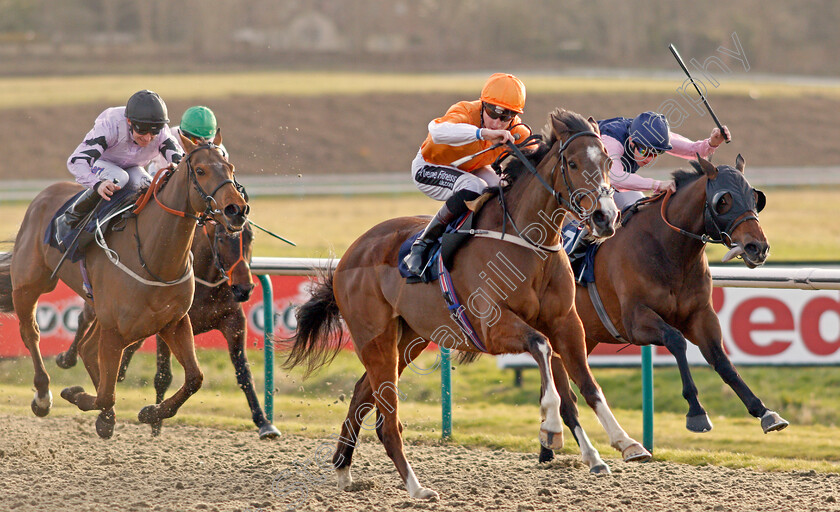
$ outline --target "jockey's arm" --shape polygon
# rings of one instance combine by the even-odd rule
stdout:
[[[479,128],[469,123],[456,123],[444,121],[437,119],[430,122],[428,126],[428,130],[433,142],[437,144],[443,144],[453,146],[462,146],[479,140]]]
[[[658,191],[662,184],[659,180],[644,177],[634,173],[629,173],[625,171],[622,162],[622,158],[632,158],[632,155],[625,155],[623,145],[615,139],[606,135],[602,135],[601,138],[604,145],[610,158],[610,163],[609,176],[611,185],[622,191]]]
[[[704,158],[708,158],[714,152],[716,148],[712,146],[709,139],[693,141],[677,133],[670,132],[670,141],[673,148],[667,154],[690,160],[696,158],[697,153]]]

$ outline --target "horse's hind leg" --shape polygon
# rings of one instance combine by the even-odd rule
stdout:
[[[189,316],[185,315],[180,321],[172,323],[159,333],[183,368],[185,372],[185,381],[181,388],[170,397],[159,404],[146,406],[138,413],[138,418],[141,423],[153,424],[157,421],[174,416],[178,410],[188,398],[200,389],[203,379],[203,375],[199,367],[195,352],[193,335]]]
[[[39,346],[40,338],[40,331],[35,316],[37,301],[41,294],[48,290],[49,286],[40,286],[31,284],[14,288],[12,296],[15,312],[19,321],[19,330],[21,338],[30,353],[34,368],[34,377],[35,395],[30,407],[36,416],[42,417],[49,414],[52,404],[52,395],[49,388],[50,378],[46,370]]]
[[[145,340],[140,340],[126,347],[123,353],[121,360],[117,378],[117,381],[120,382],[124,381],[128,367],[134,355],[141,347],[144,341]]]
[[[743,380],[726,354],[723,348],[719,321],[713,310],[709,309],[695,314],[692,318],[693,324],[688,331],[689,337],[700,348],[701,352],[708,363],[733,390],[744,404],[751,415],[761,420],[761,425],[764,433],[781,430],[788,426],[789,422],[774,411],[768,409]]]
[[[259,428],[259,439],[272,439],[280,436],[280,432],[267,418],[258,400],[245,349],[246,321],[243,311],[239,310],[225,318],[219,328],[227,341],[228,345],[229,355],[233,364],[238,385],[245,395],[254,423]]]
[[[577,398],[571,388],[567,373],[560,358],[555,354],[551,360],[552,371],[555,385],[561,398],[560,413],[563,420],[572,433],[574,438],[580,449],[583,461],[590,469],[590,473],[610,473],[609,467],[601,458],[599,453],[589,439],[579,422],[578,417]],[[541,446],[539,462],[548,462],[554,458],[554,450]]]
[[[559,354],[568,374],[575,383],[589,406],[594,410],[599,421],[608,435],[611,446],[621,452],[625,461],[648,461],[652,456],[641,444],[629,437],[617,421],[606,402],[600,389],[592,374],[587,361],[587,356],[583,326],[574,308],[563,318],[557,318],[555,326],[552,330],[553,340],[563,340],[554,343],[554,349]]]
[[[171,352],[167,344],[158,336],[156,336],[156,371],[154,379],[154,384],[156,395],[156,404],[162,403],[166,393],[172,381],[171,360]],[[162,419],[151,423],[151,432],[153,436],[159,436],[162,428]]]
[[[381,334],[364,343],[357,343],[357,352],[366,369],[376,407],[381,413],[381,433],[382,441],[387,453],[394,463],[412,498],[431,498],[439,496],[435,491],[422,487],[405,456],[398,414],[398,372],[400,356],[398,344],[402,328],[400,319],[394,319],[385,328]]]

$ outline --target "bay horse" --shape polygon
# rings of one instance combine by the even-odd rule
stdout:
[[[219,133],[212,144],[198,146],[181,136],[186,155],[174,169],[158,172],[145,197],[144,208],[120,231],[110,231],[96,242],[108,247],[103,251],[93,244],[85,248],[84,265],[62,265],[55,279],[50,276],[62,253],[44,243],[44,233],[59,207],[82,188],[78,184],[64,182],[51,185],[37,195],[27,209],[10,258],[0,264],[0,311],[17,313],[21,337],[33,359],[36,394],[30,406],[37,416],[47,416],[52,404],[49,379],[39,348],[40,335],[35,316],[38,297],[55,288],[59,279],[93,306],[98,323],[95,335],[99,350],[88,358],[82,350],[84,364],[96,388],[96,395],[86,394],[81,386],[65,388],[61,396],[83,410],[101,410],[95,428],[101,437],[111,437],[115,421],[115,386],[123,349],[139,340],[159,333],[185,370],[185,382],[175,394],[158,405],[144,407],[138,416],[143,424],[174,416],[184,402],[201,387],[203,376],[196,359],[190,318],[187,314],[192,301],[194,286],[190,250],[197,220],[212,219],[229,232],[240,232],[247,219],[248,204],[235,185],[234,168],[216,148],[222,141]],[[82,271],[88,276],[93,299],[87,298]]]
[[[490,354],[530,352],[538,362],[542,381],[540,444],[557,449],[563,444],[560,397],[555,384],[569,386],[563,364],[608,433],[612,445],[623,453],[626,460],[647,460],[651,455],[622,429],[611,412],[587,364],[584,331],[574,305],[574,282],[567,256],[559,248],[559,225],[566,211],[583,220],[597,237],[612,236],[617,212],[606,172],[608,156],[600,139],[597,124],[573,112],[557,109],[549,115],[547,142],[536,167],[526,165],[518,175],[506,175],[507,186],[482,196],[486,202],[476,214],[474,225],[479,235],[468,240],[454,256],[450,278],[456,290],[468,297],[465,314]],[[403,217],[379,223],[356,240],[348,249],[333,272],[313,289],[313,296],[297,310],[297,330],[284,367],[305,366],[310,372],[328,363],[341,347],[340,317],[344,319],[356,352],[366,370],[357,383],[332,461],[340,490],[352,485],[350,466],[359,430],[366,416],[375,406],[378,416],[375,430],[412,498],[435,498],[438,493],[421,485],[405,456],[398,413],[398,377],[431,342],[471,353],[481,350],[463,337],[442,300],[436,283],[407,284],[398,269],[400,245],[429,221],[427,217]],[[604,462],[587,459],[583,457],[596,472]],[[504,283],[488,277],[487,268],[497,272]]]
[[[246,222],[241,233],[231,235],[211,221],[202,226],[196,227],[192,248],[196,286],[192,305],[188,311],[194,335],[217,330],[225,337],[238,384],[244,393],[260,438],[265,439],[274,438],[280,435],[279,430],[267,419],[258,399],[245,348],[247,333],[247,322],[242,304],[249,299],[254,288],[253,280],[249,266],[253,251],[253,228]],[[157,336],[157,362],[154,382],[156,393],[156,403],[161,403],[172,380],[170,348]],[[95,320],[94,312],[90,304],[86,304],[79,316],[78,327],[73,341],[69,348],[56,357],[56,364],[64,369],[75,365],[78,345]],[[143,342],[141,341],[125,348],[117,380],[123,381],[130,361]],[[162,422],[156,422],[151,425],[153,435],[159,435]],[[96,350],[95,344],[91,344],[89,349]]]
[[[734,168],[727,165],[715,166],[698,155],[692,171],[680,170],[673,175],[677,188],[676,193],[659,195],[641,203],[614,236],[602,242],[594,257],[595,287],[598,299],[593,300],[592,283],[577,286],[576,307],[585,327],[587,351],[591,352],[599,343],[665,346],[675,358],[682,378],[683,394],[689,405],[686,426],[689,431],[704,432],[711,430],[712,424],[700,402],[686,357],[687,340],[698,346],[704,358],[744,403],[749,413],[759,419],[764,433],[783,429],[789,424],[780,415],[766,407],[741,378],[724,350],[720,322],[712,307],[712,279],[705,251],[707,242],[723,243],[730,248],[723,261],[740,256],[747,267],[754,268],[766,262],[770,247],[757,216],[766,201],[763,193],[752,188],[744,175],[745,161],[741,155],[737,156]],[[600,318],[594,305],[599,299],[610,321],[609,328]],[[542,448],[540,461],[552,460],[553,453]],[[610,333],[615,330],[621,339]]]

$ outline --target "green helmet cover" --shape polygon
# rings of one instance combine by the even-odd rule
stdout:
[[[217,124],[215,115],[210,109],[204,106],[194,106],[187,109],[183,115],[179,127],[182,132],[188,135],[205,139],[212,140],[217,131]]]

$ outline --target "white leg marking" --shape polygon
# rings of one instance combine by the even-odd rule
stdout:
[[[596,416],[608,435],[611,446],[622,453],[627,447],[637,443],[626,434],[615,418],[605,401],[602,394],[598,392],[598,401],[595,408]]]
[[[546,368],[547,380],[547,384],[541,403],[541,415],[544,420],[541,429],[554,433],[558,433],[563,431],[563,425],[559,410],[561,404],[561,400],[558,392],[555,386],[550,365],[551,350],[547,342],[541,341],[538,345],[541,355]]]
[[[594,466],[602,465],[606,466],[597,450],[592,444],[587,435],[581,426],[575,427],[575,437],[579,443],[582,457],[582,459],[588,466],[591,470]]]
[[[412,498],[427,499],[439,497],[438,493],[430,489],[425,488],[421,486],[411,466],[406,462],[407,469],[406,488],[409,494]]]
[[[337,469],[336,472],[338,479],[338,486],[339,490],[345,490],[349,488],[352,484],[352,479],[350,471],[350,465],[342,468]]]
[[[48,409],[52,407],[53,403],[53,398],[52,394],[50,390],[48,390],[47,395],[43,397],[39,397],[37,390],[34,395],[34,400],[38,406],[43,409]]]

